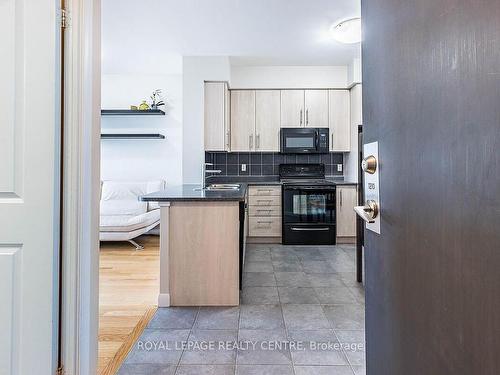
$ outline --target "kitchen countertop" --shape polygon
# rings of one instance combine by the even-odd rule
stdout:
[[[278,176],[215,176],[207,178],[207,183],[244,183],[250,185],[281,185],[281,183]],[[326,180],[335,184],[336,185],[356,185],[359,183],[347,180],[342,177],[330,176],[326,176]]]
[[[148,194],[140,197],[140,201],[151,202],[162,202],[185,201],[244,201],[248,184],[237,181],[242,184],[239,190],[218,191],[210,190],[198,190],[202,186],[199,184],[188,184],[168,186],[164,190]]]

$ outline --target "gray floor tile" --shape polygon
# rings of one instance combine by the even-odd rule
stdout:
[[[123,364],[117,373],[117,375],[174,375],[176,370],[176,365],[169,365],[147,364]]]
[[[366,367],[364,366],[352,366],[352,367],[354,371],[355,375],[366,375]]]
[[[248,243],[246,246],[246,250],[250,252],[255,250],[256,251],[269,251],[273,245],[267,244],[262,244]]]
[[[305,273],[334,273],[335,271],[333,270],[332,266],[328,261],[324,260],[317,261],[307,260],[303,260],[302,263],[303,269]]]
[[[331,323],[334,329],[359,330],[364,330],[364,306],[359,304],[351,304],[349,305],[335,305],[323,306],[323,309],[328,319]]]
[[[198,348],[186,349],[182,355],[180,362],[181,365],[194,364],[206,365],[223,364],[235,364],[236,356],[236,349],[218,346],[227,342],[233,342],[237,341],[237,330],[192,330],[188,342],[200,344],[205,344],[214,343],[214,349]]]
[[[302,271],[302,266],[299,260],[273,260],[272,262],[274,271],[277,272],[298,272]]]
[[[293,261],[299,261],[299,258],[296,256],[294,252],[290,251],[279,252],[271,251],[271,258],[274,262],[274,260]]]
[[[338,339],[343,345],[345,353],[351,365],[365,366],[366,361],[365,354],[365,330],[336,330],[335,332]]]
[[[294,366],[295,370],[295,375],[353,375],[353,372],[349,366]]]
[[[200,329],[238,329],[239,321],[239,307],[201,307],[195,324],[195,328]]]
[[[273,272],[243,272],[243,287],[266,286],[277,286],[276,281]]]
[[[343,282],[346,286],[358,286],[360,283],[357,282],[356,277],[356,273],[354,272],[338,272],[337,274],[338,276]]]
[[[290,331],[288,333],[290,340],[302,343],[303,345],[303,350],[293,349],[291,350],[292,358],[294,365],[349,365],[346,357],[333,331],[333,330],[324,329],[320,330],[312,330]]]
[[[189,334],[189,330],[156,330],[146,329],[142,334],[127,357],[124,363],[131,364],[139,364],[143,363],[156,364],[177,364],[182,353],[182,348],[177,347],[177,343],[187,340]]]
[[[268,261],[252,261],[246,262],[244,268],[244,272],[273,272],[273,266],[270,260]]]
[[[331,328],[328,320],[323,312],[321,306],[317,305],[283,305],[283,313],[285,324],[288,330],[309,330],[326,329]]]
[[[307,274],[307,278],[309,282],[312,287],[334,287],[345,286],[341,279],[337,274],[327,273],[310,273],[312,274]]]
[[[260,305],[262,306],[255,305],[253,306],[249,305],[247,306],[241,306],[240,317],[240,329],[269,329],[284,328],[284,323],[280,305]]]
[[[268,251],[256,251],[252,252],[247,252],[246,255],[246,262],[253,261],[263,261],[270,262],[271,260],[271,253]]]
[[[353,304],[358,302],[355,296],[351,292],[348,287],[344,286],[338,286],[336,287],[320,287],[314,288],[319,300],[322,304]]]
[[[152,319],[148,324],[148,328],[155,329],[155,328],[168,329],[191,329],[195,320],[196,316],[198,312],[198,307],[192,307],[194,308],[186,307],[188,308],[180,307],[171,307],[167,308],[159,308]]]
[[[284,287],[278,287],[278,291],[279,295],[280,303],[285,304],[320,304],[319,300],[313,288],[306,288]]]
[[[346,256],[341,260],[329,260],[330,266],[334,272],[351,272],[356,269],[355,268],[356,266],[354,260]]]
[[[241,296],[241,300],[243,305],[258,305],[269,304],[273,305],[279,303],[279,298],[278,291],[276,287],[245,287],[242,291]]]
[[[286,364],[291,364],[291,358],[289,348],[289,346],[284,344],[280,347],[276,346],[270,346],[269,343],[286,343],[287,337],[284,329],[278,329],[276,330],[240,330],[238,338],[240,342],[252,343],[251,344],[239,350],[237,356],[237,365],[264,364],[273,364],[277,365]]]
[[[278,286],[291,287],[308,287],[310,286],[308,278],[304,272],[275,272],[276,281]]]
[[[349,287],[350,292],[355,296],[358,303],[364,304],[365,302],[365,290],[361,283],[360,284],[355,286]]]
[[[235,365],[182,365],[177,368],[175,375],[235,375]]]
[[[238,365],[236,369],[236,375],[294,375],[293,369],[291,365]]]

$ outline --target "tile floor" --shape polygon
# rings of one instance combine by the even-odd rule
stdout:
[[[364,289],[355,281],[355,248],[350,245],[311,247],[251,244],[247,247],[240,307],[225,308],[160,308],[126,359],[119,372],[120,375],[275,375],[365,375],[364,330]]]

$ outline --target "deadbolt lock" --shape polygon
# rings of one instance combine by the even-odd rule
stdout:
[[[370,174],[374,174],[376,172],[377,166],[377,162],[376,158],[372,155],[370,155],[362,160],[362,162],[361,166],[363,171]]]

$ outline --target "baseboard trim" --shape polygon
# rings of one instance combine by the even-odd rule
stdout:
[[[356,244],[356,237],[337,237],[337,244]]]
[[[160,293],[158,297],[158,307],[170,307],[170,294],[168,293]]]
[[[246,243],[266,244],[268,243],[271,244],[281,244],[282,242],[282,238],[280,237],[247,237]]]

